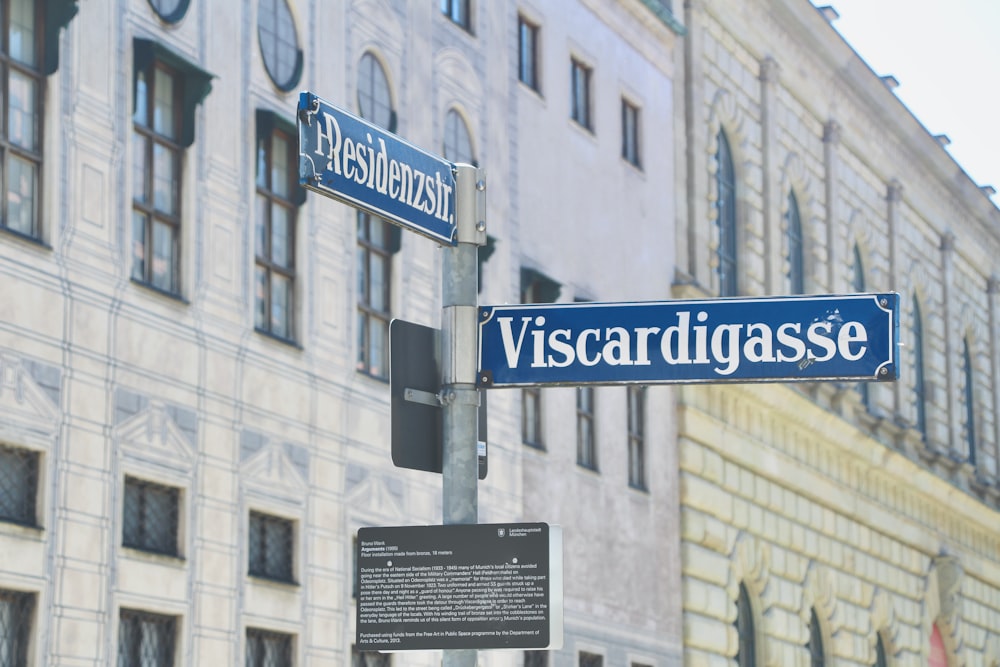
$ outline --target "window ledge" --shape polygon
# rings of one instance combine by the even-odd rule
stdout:
[[[357,373],[362,376],[370,379],[377,382],[387,384],[389,383],[389,378],[373,374],[369,372],[362,369],[357,369]]]
[[[175,567],[183,567],[186,563],[185,558],[178,554],[171,554],[147,550],[140,547],[125,545],[123,543],[122,548],[123,554],[133,559]]]
[[[170,300],[186,306],[190,304],[181,294],[167,291],[157,287],[151,283],[134,278],[130,278],[132,283]]]
[[[0,226],[0,230],[11,237],[42,250],[48,251],[52,251],[52,247],[40,238],[17,231],[4,226]]]
[[[263,337],[300,351],[304,350],[303,346],[293,339],[287,338],[273,333],[267,330],[258,327],[254,327],[254,331]]]
[[[647,486],[643,485],[638,485],[634,483],[630,482],[628,483],[629,488],[637,492],[641,493],[645,495],[649,495],[649,490]]]
[[[248,573],[249,582],[258,584],[283,588],[300,588],[300,583],[293,579],[282,579],[268,576],[264,574],[256,573]]]
[[[5,534],[16,537],[40,541],[44,539],[45,527],[35,524],[31,524],[19,522],[11,519],[0,519],[0,534]]]

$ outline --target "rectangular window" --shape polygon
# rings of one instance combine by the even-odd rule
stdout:
[[[246,634],[246,667],[291,667],[293,663],[292,658],[292,635],[253,628],[248,628]]]
[[[40,203],[42,152],[42,109],[45,78],[43,71],[43,29],[41,14],[46,3],[29,0],[13,0],[0,6],[0,19],[3,23],[0,41],[0,116],[3,120],[0,124],[0,227],[37,240],[40,236]]]
[[[294,584],[293,571],[294,526],[292,521],[274,516],[252,511],[249,518],[249,542],[248,546],[249,558],[249,575]]]
[[[585,128],[592,131],[591,106],[591,79],[592,69],[573,57],[571,61],[571,118]]]
[[[639,141],[639,108],[623,98],[622,101],[622,157],[631,164],[637,167],[641,166],[640,160]]]
[[[548,667],[548,651],[542,650],[530,650],[524,651],[523,662],[523,667]]]
[[[178,524],[180,489],[130,477],[126,477],[123,516],[123,546],[161,554],[174,556],[178,555]]]
[[[173,667],[176,636],[176,617],[128,609],[121,609],[120,614],[118,667]]]
[[[180,143],[183,82],[177,71],[158,60],[152,60],[148,66],[136,73],[132,169],[133,175],[132,248],[132,279],[171,294],[179,294],[179,263],[182,147]]]
[[[634,488],[646,490],[646,484],[644,426],[645,404],[645,387],[630,386],[627,391],[628,401],[628,445],[629,485]]]
[[[4,590],[0,590],[0,665],[14,667],[28,664],[28,657],[35,602],[35,595],[31,593]]]
[[[471,0],[440,0],[440,4],[441,12],[453,22],[466,30],[471,32],[471,18],[470,14],[471,4]]]
[[[379,379],[388,380],[388,329],[391,318],[391,232],[389,224],[369,214],[359,212],[357,217],[358,253],[358,348],[357,369]]]
[[[294,340],[295,237],[297,207],[293,199],[297,186],[297,138],[270,123],[263,126],[258,115],[255,240],[255,328],[285,340]]]
[[[392,662],[390,653],[358,651],[356,647],[352,645],[352,667],[391,667]]]
[[[594,387],[577,387],[577,464],[592,470],[597,470],[595,433],[594,424]]]
[[[537,387],[527,387],[522,390],[522,437],[523,443],[544,450],[544,444],[541,431],[541,390]]]
[[[22,448],[0,445],[0,520],[33,527],[37,525],[37,515],[36,504],[39,470],[39,456],[37,452]]]
[[[538,75],[537,49],[538,45],[538,26],[519,15],[518,20],[519,52],[519,80],[537,92],[541,90]]]
[[[584,651],[580,651],[578,655],[578,667],[603,667],[603,655]]]

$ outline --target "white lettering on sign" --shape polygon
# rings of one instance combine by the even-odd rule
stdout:
[[[340,127],[335,116],[327,112],[322,112],[323,120],[316,123],[316,154],[325,157],[328,162],[326,169],[343,178],[380,194],[385,195],[417,211],[434,217],[445,222],[450,222],[449,210],[451,206],[452,185],[442,180],[440,172],[427,174],[389,156],[383,139],[379,137],[376,145],[370,132],[366,134],[364,143],[342,135]]]
[[[838,355],[846,361],[857,361],[868,351],[868,330],[858,321],[839,322],[836,331],[831,321],[816,321],[804,328],[800,322],[784,322],[775,327],[761,322],[742,324],[731,323],[712,325],[706,311],[693,313],[681,311],[676,313],[676,322],[663,327],[626,327],[586,328],[576,331],[566,328],[546,329],[546,316],[520,316],[518,323],[512,316],[498,317],[501,341],[508,368],[515,369],[521,364],[526,334],[531,342],[529,355],[524,355],[532,368],[564,368],[576,363],[586,366],[649,366],[651,349],[669,365],[709,364],[720,377],[732,375],[744,360],[751,363],[810,362],[829,361]]]

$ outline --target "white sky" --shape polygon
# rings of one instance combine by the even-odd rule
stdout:
[[[977,185],[991,185],[1000,191],[1000,0],[811,0],[815,6],[832,5],[841,16],[832,24],[878,75],[894,75],[901,85],[894,90],[897,96],[933,135],[946,134],[951,141],[948,151]],[[992,200],[1000,205],[1000,193]]]

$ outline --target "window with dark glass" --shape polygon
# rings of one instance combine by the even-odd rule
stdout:
[[[812,609],[810,615],[809,639],[807,646],[810,657],[810,667],[822,667],[825,663],[825,657],[819,620],[814,609]]]
[[[210,90],[211,76],[159,45],[144,39],[135,39],[135,64],[132,163],[132,279],[170,294],[180,295],[181,200],[182,153],[194,140],[194,111]]]
[[[627,100],[622,98],[622,157],[628,162],[637,167],[641,167],[640,156],[640,143],[639,108]]]
[[[27,526],[37,526],[36,500],[38,490],[39,468],[39,454],[32,450],[0,444],[0,520]]]
[[[292,651],[293,644],[292,635],[255,628],[247,628],[246,635],[246,667],[289,667],[293,666]]]
[[[523,655],[523,667],[548,667],[548,651],[542,650],[526,650]]]
[[[352,645],[352,667],[391,667],[392,662],[391,653],[384,653],[373,651],[358,651],[356,646]]]
[[[594,423],[595,419],[594,398],[594,387],[577,387],[577,463],[583,467],[595,470],[597,469],[596,442]]]
[[[715,174],[717,190],[716,211],[717,215],[716,222],[719,232],[719,241],[717,253],[720,290],[720,296],[735,296],[738,292],[737,280],[736,201],[734,166],[728,140],[724,131],[720,130],[717,137],[716,170]]]
[[[268,112],[259,111],[257,115],[257,158],[255,232],[255,328],[286,340],[294,340],[296,263],[295,256],[297,207],[302,201],[300,190],[297,184],[297,139],[292,130],[294,126],[276,121],[276,117]]]
[[[745,584],[741,582],[740,584],[737,602],[737,614],[735,624],[737,630],[738,644],[738,649],[736,660],[738,667],[756,667],[756,648],[755,625],[751,603]]]
[[[645,411],[646,391],[644,387],[630,385],[627,390],[628,446],[628,463],[629,485],[634,488],[646,490],[645,434]]]
[[[160,18],[167,23],[175,23],[180,21],[185,15],[191,0],[149,0],[149,4]]]
[[[118,641],[118,667],[173,667],[176,637],[176,617],[123,608],[120,612],[120,621]]]
[[[539,27],[519,14],[518,19],[519,61],[519,80],[537,92],[540,91],[540,85],[538,67],[538,45]]]
[[[884,642],[881,633],[876,633],[875,662],[873,667],[888,667],[887,656]]]
[[[302,73],[303,56],[299,43],[292,13],[287,0],[259,0],[258,11],[258,39],[266,71],[279,90],[288,91],[294,88],[298,83]]]
[[[0,39],[0,100],[3,115],[0,124],[0,186],[3,198],[0,204],[0,224],[5,229],[37,240],[41,236],[40,219],[42,154],[42,111],[45,83],[44,60],[45,34],[42,14],[46,3],[30,0],[11,0],[0,4],[3,32]]]
[[[927,401],[925,381],[924,350],[924,340],[923,325],[920,304],[915,295],[913,301],[913,314],[912,325],[914,344],[914,385],[915,427],[926,440],[927,434],[927,418],[926,411]]]
[[[866,285],[863,262],[859,246],[855,245],[853,251],[852,280],[852,287],[855,293],[862,293],[866,290]],[[861,397],[862,403],[867,410],[871,411],[872,407],[869,383],[860,381],[857,385],[857,389]]]
[[[454,23],[471,32],[471,17],[470,13],[471,7],[471,0],[440,0],[440,8],[442,13],[446,16]]]
[[[456,164],[460,163],[477,165],[467,124],[459,112],[454,109],[449,109],[445,119],[443,149],[443,155],[446,160]]]
[[[541,388],[535,386],[522,389],[522,440],[524,444],[540,449],[544,449],[545,445],[542,432],[542,399]],[[557,300],[561,289],[560,284],[535,269],[522,268],[520,276],[521,303],[551,303]]]
[[[785,220],[787,232],[790,294],[801,294],[805,291],[804,268],[804,253],[803,234],[799,209],[795,192],[789,191],[785,216]]]
[[[174,556],[178,555],[178,525],[180,490],[176,488],[126,476],[123,515],[123,546],[161,554]]]
[[[294,526],[292,521],[252,510],[249,515],[248,548],[249,561],[248,568],[249,575],[294,584],[293,569]]]
[[[25,666],[29,664],[28,659],[35,604],[35,595],[31,593],[0,589],[0,665],[15,667]]]
[[[603,660],[604,656],[600,654],[584,651],[580,651],[578,655],[578,667],[603,667]]]
[[[388,380],[388,328],[391,317],[391,272],[392,256],[400,247],[399,229],[372,215],[359,211],[357,215],[358,305],[357,338],[357,370],[379,379]],[[392,132],[395,128],[395,117],[387,77],[382,66],[373,54],[369,52],[363,55],[359,64],[358,103],[361,117]]]
[[[965,437],[968,453],[967,461],[971,465],[977,465],[975,409],[974,386],[974,372],[969,342],[967,337],[963,342],[963,367],[965,415],[964,425]]]
[[[593,131],[591,115],[591,79],[592,69],[579,60],[571,58],[571,118],[586,129]]]

